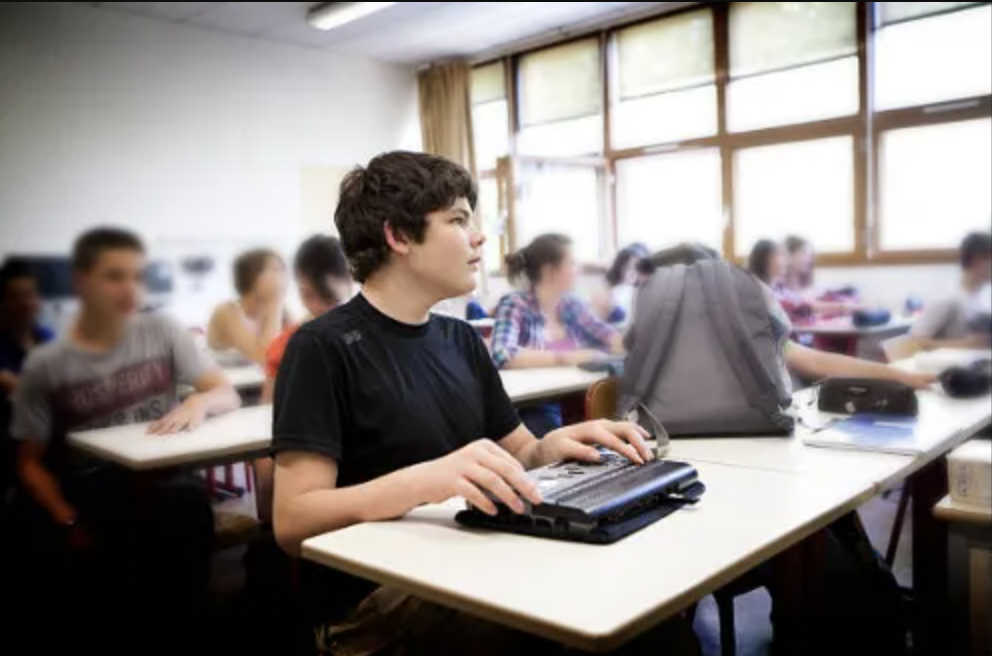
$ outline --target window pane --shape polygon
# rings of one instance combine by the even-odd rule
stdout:
[[[908,20],[973,5],[980,4],[975,2],[881,2],[877,4],[881,25]]]
[[[527,164],[519,166],[515,213],[517,245],[522,247],[541,234],[552,232],[566,234],[574,240],[574,251],[578,260],[586,262],[599,260],[600,252],[602,216],[601,185],[598,171],[593,168]]]
[[[485,178],[478,181],[479,193],[477,208],[483,232],[487,239],[484,245],[484,258],[487,271],[499,271],[502,265],[501,256],[501,241],[505,228],[504,217],[499,214],[498,181],[493,178]]]
[[[824,63],[733,81],[728,88],[728,128],[735,132],[792,124],[803,123],[856,114],[859,108],[858,61],[856,56]]]
[[[956,248],[963,236],[972,229],[988,230],[992,209],[992,119],[972,121],[889,131],[882,135],[880,147],[880,246],[882,250],[911,250]]]
[[[518,135],[516,146],[519,153],[524,155],[545,156],[549,157],[583,155],[601,153],[603,145],[603,120],[601,115],[597,115],[578,119],[540,125],[523,129]]]
[[[857,15],[855,2],[736,2],[731,4],[730,35],[731,76],[736,78],[854,55],[857,48]]]
[[[601,64],[599,43],[598,39],[589,39],[541,51],[521,57],[519,65],[520,117],[522,126],[531,126],[588,116],[601,113],[602,107]]]
[[[876,99],[879,109],[889,109],[992,94],[992,6],[986,6],[885,27],[876,36]]]
[[[717,102],[716,87],[711,85],[693,89],[662,94],[619,103],[611,113],[613,148],[625,148],[668,143],[713,135],[717,128]]]
[[[504,72],[503,61],[493,63],[479,67],[473,68],[471,78],[471,103],[476,105],[493,101],[506,99],[506,82]]]
[[[708,9],[639,25],[619,31],[616,40],[617,46],[619,81],[619,98],[625,100],[711,83],[714,78],[714,58],[712,12]]]
[[[617,201],[619,244],[624,245],[639,241],[648,245],[652,250],[664,248],[684,241],[700,242],[722,251],[723,235],[725,222],[723,213],[721,163],[719,151],[714,149],[681,152],[657,156],[621,160],[617,162]]]
[[[509,108],[507,100],[497,100],[478,105],[474,105],[472,109],[473,131],[475,146],[476,164],[479,171],[492,170],[496,168],[498,158],[507,155],[509,151]]]
[[[735,254],[746,257],[755,242],[764,238],[779,240],[790,234],[799,234],[811,240],[819,253],[848,253],[853,251],[855,239],[854,218],[854,148],[851,136],[747,149],[735,153]]]

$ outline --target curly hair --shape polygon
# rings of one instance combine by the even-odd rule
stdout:
[[[465,198],[474,211],[477,201],[477,188],[469,172],[461,166],[444,158],[426,154],[397,151],[376,156],[365,168],[359,167],[347,175],[341,185],[339,202],[335,214],[335,222],[355,280],[362,283],[385,265],[391,255],[384,230],[387,225],[396,233],[417,243],[422,243],[427,227],[427,215],[448,209],[460,198]]]

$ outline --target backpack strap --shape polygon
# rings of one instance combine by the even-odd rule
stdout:
[[[639,297],[632,342],[627,356],[618,409],[622,418],[639,406],[650,390],[667,352],[681,308],[685,289],[686,269],[685,265],[677,265],[655,274],[641,291]]]
[[[708,316],[724,352],[744,390],[750,404],[754,407],[766,412],[773,408],[780,408],[779,386],[758,356],[749,332],[746,328],[744,317],[736,296],[733,292],[734,284],[727,264],[722,262],[704,262],[697,265],[702,280]]]

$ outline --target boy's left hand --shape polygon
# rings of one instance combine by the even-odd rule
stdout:
[[[192,431],[199,427],[206,419],[208,412],[207,405],[197,393],[186,399],[182,404],[161,419],[151,424],[146,432],[151,435],[167,435],[185,431]]]
[[[561,428],[546,435],[538,444],[536,451],[537,464],[544,465],[563,460],[571,459],[592,462],[599,461],[600,455],[596,447],[601,446],[612,450],[638,464],[643,464],[654,459],[654,454],[645,441],[651,436],[646,430],[631,422],[617,422],[606,420],[595,420]]]

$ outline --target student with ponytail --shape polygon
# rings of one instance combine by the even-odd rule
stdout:
[[[576,285],[577,271],[569,237],[557,234],[546,234],[538,237],[525,248],[507,257],[506,262],[511,281],[522,282],[525,289],[506,295],[498,304],[492,342],[492,354],[497,367],[509,369],[573,366],[604,357],[607,353],[618,354],[623,352],[622,339],[619,332],[595,316],[589,307],[571,295]],[[521,413],[521,418],[538,436],[561,425],[561,415],[559,406],[537,408],[538,413]]]

